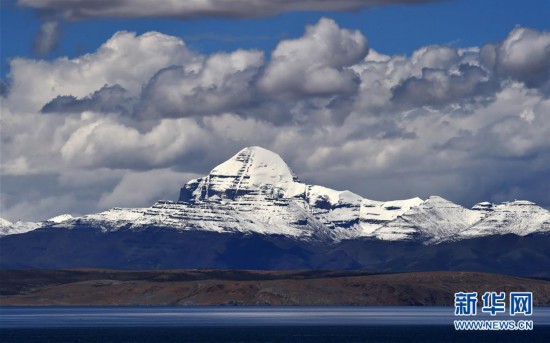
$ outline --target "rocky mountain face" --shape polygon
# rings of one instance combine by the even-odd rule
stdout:
[[[54,238],[68,240],[85,235],[89,241],[100,240],[102,246],[113,244],[113,249],[130,249],[127,239],[135,240],[142,236],[150,241],[140,242],[140,247],[154,239],[165,242],[160,236],[174,236],[174,242],[184,237],[208,237],[199,245],[211,250],[199,252],[206,262],[205,254],[214,253],[216,244],[223,245],[217,256],[236,245],[246,245],[246,249],[257,250],[244,243],[243,237],[253,237],[254,241],[264,241],[258,245],[281,254],[279,266],[292,267],[291,259],[303,261],[298,265],[319,267],[330,266],[362,267],[369,264],[358,258],[362,253],[356,252],[353,258],[346,249],[360,249],[368,245],[375,251],[385,250],[386,261],[395,257],[389,252],[402,253],[401,247],[418,246],[433,246],[491,238],[505,237],[550,236],[550,212],[528,201],[514,201],[497,205],[485,202],[468,209],[437,196],[433,196],[425,200],[418,198],[381,202],[367,199],[349,191],[338,191],[321,186],[302,183],[277,153],[258,147],[248,147],[213,169],[207,176],[190,181],[182,187],[178,201],[160,201],[148,208],[117,208],[76,218],[64,215],[43,222],[18,225],[4,221],[0,222],[1,244],[6,252],[8,244],[19,249],[33,237],[33,242],[42,241],[45,250]],[[312,263],[309,258],[324,260],[318,253],[320,247],[346,246],[345,252],[336,253],[331,249],[334,262]],[[295,252],[280,251],[279,243],[286,247],[296,247]],[[184,266],[213,266],[201,263]],[[148,250],[153,254],[162,248]],[[276,248],[272,247],[273,240],[277,240]],[[380,269],[380,263],[371,266]],[[359,246],[349,242],[361,242]],[[401,264],[394,260],[396,268]]]

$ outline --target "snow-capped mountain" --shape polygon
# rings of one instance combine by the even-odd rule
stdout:
[[[360,218],[361,221],[362,235],[367,236],[377,236],[373,233],[378,229],[386,225],[410,210],[412,208],[420,205],[425,201],[417,197],[411,199],[382,202],[365,199],[362,202]]]
[[[473,225],[466,229],[462,230],[457,233],[459,238],[465,238],[504,234],[513,234],[523,236],[533,233],[540,232],[550,232],[550,212],[531,202],[515,200],[517,201],[508,202],[498,205],[489,204],[491,206],[484,204],[486,208],[482,212],[482,219]],[[479,204],[475,206],[479,207]]]
[[[479,211],[470,210],[437,196],[433,196],[418,205],[413,207],[392,221],[374,231],[372,235],[379,239],[386,240],[415,240],[417,239],[436,242],[445,240],[470,227],[481,219],[483,215]]]
[[[4,219],[0,218],[0,236],[4,236],[8,235],[25,233],[36,229],[42,226],[40,223],[30,222],[26,222],[18,221],[14,223]]]
[[[57,224],[73,219],[72,215],[66,214],[60,215],[41,222],[26,222],[18,221],[13,223],[0,217],[0,237],[10,235],[16,234],[20,234],[32,231],[44,226],[53,224]]]
[[[386,201],[369,200],[349,191],[339,191],[302,182],[277,154],[259,147],[250,147],[242,150],[204,177],[190,181],[182,187],[178,201],[160,201],[148,208],[119,208],[75,218],[64,215],[28,225],[0,221],[0,268],[9,269],[43,268],[48,269],[80,268],[142,269],[215,268],[246,269],[362,269],[385,272],[448,270],[463,270],[549,277],[550,255],[550,212],[528,201],[515,201],[498,205],[485,202],[468,209],[439,197]]]
[[[471,210],[434,195],[426,200],[416,198],[383,202],[366,199],[349,191],[338,191],[318,185],[309,185],[302,182],[278,154],[260,147],[248,147],[214,168],[204,177],[192,180],[182,187],[178,201],[159,201],[151,207],[130,209],[116,208],[104,212],[73,218],[68,215],[59,216],[38,224],[34,228],[41,226],[56,228],[95,227],[104,232],[115,232],[122,229],[138,231],[150,228],[166,228],[181,231],[200,231],[224,233],[247,233],[284,236],[302,240],[341,241],[345,239],[362,238],[385,241],[416,241],[428,244],[461,240],[470,238],[511,233],[520,236],[536,233],[550,232],[550,212],[528,201],[517,201],[496,205],[486,202],[477,204]],[[20,233],[27,229],[14,229],[14,223],[0,223],[1,234]]]
[[[356,236],[359,228],[353,226],[358,220],[361,197],[350,192],[339,192],[319,186],[311,186],[301,183],[284,161],[276,154],[260,147],[250,147],[242,150],[227,161],[214,168],[207,176],[190,181],[181,189],[179,201],[159,201],[150,208],[142,208],[128,209],[116,208],[100,213],[77,218],[68,222],[74,226],[82,225],[98,227],[105,231],[113,231],[130,227],[136,230],[152,227],[174,228],[180,230],[195,230],[219,232],[249,232],[274,235],[281,235],[305,239],[326,239],[335,240],[341,237]],[[63,223],[55,227],[67,227],[67,223]]]
[[[421,198],[383,202],[366,199],[349,191],[338,191],[318,185],[309,185],[301,182],[279,155],[260,147],[249,147],[242,150],[225,162],[214,168],[207,176],[190,181],[181,188],[178,202],[159,201],[151,207],[130,209],[116,208],[101,213],[89,215],[51,226],[65,227],[69,224],[99,227],[104,231],[114,231],[124,228],[130,228],[138,230],[150,227],[166,227],[182,230],[197,230],[219,232],[249,232],[274,235],[283,235],[301,239],[339,240],[357,237],[374,236],[376,230],[423,202]]]

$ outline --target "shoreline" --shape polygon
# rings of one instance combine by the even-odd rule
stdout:
[[[474,272],[420,272],[383,274],[360,271],[316,271],[312,270],[284,271],[214,270],[125,271],[89,269],[82,270],[0,270],[0,306],[174,306],[178,307],[201,306],[223,306],[227,307],[254,306],[410,306],[452,306],[455,292],[476,291],[480,294],[487,291],[531,291],[534,295],[534,306],[550,306],[550,281],[546,280],[506,275]]]

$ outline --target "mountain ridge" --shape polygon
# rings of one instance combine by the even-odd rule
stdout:
[[[259,147],[250,147],[242,150],[201,178],[191,180],[182,187],[179,201],[158,201],[149,208],[118,208],[74,218],[64,214],[39,223],[28,223],[11,233],[0,236],[0,269],[61,269],[100,268],[130,270],[191,269],[199,268],[276,270],[295,269],[361,270],[385,273],[427,271],[473,271],[550,278],[550,212],[528,201],[518,200],[501,204],[482,202],[468,209],[437,196],[383,202],[367,199],[349,191],[338,191],[323,186],[303,184],[278,154]],[[9,233],[11,222],[0,221],[8,226],[0,231]]]
[[[243,149],[226,161],[213,168],[207,176],[188,181],[181,189],[178,201],[159,201],[149,208],[115,208],[102,212],[74,218],[69,215],[61,215],[35,225],[26,225],[24,229],[4,220],[0,225],[0,235],[20,234],[44,227],[69,229],[81,226],[96,227],[105,232],[127,229],[142,230],[148,227],[161,227],[184,231],[194,230],[224,233],[257,233],[267,235],[282,235],[296,239],[338,242],[345,239],[366,238],[385,241],[417,241],[430,244],[504,234],[525,235],[550,232],[550,212],[529,201],[517,200],[496,205],[488,202],[479,203],[469,209],[437,196],[432,196],[425,200],[418,198],[382,202],[364,198],[348,190],[338,191],[322,186],[303,183],[279,155],[264,148],[254,146]]]

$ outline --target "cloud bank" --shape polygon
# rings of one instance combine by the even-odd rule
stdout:
[[[377,6],[397,4],[418,4],[443,0],[341,0],[337,1],[323,0],[157,0],[153,1],[147,0],[17,0],[17,6],[35,8],[39,15],[44,21],[35,39],[33,47],[36,53],[44,55],[56,50],[61,34],[59,22],[63,20],[72,21],[112,18],[166,18],[183,20],[209,18],[255,18],[272,16],[288,12],[313,11],[352,11]]]
[[[346,11],[357,10],[367,7],[394,4],[414,4],[437,1],[435,0],[341,0],[337,1],[327,0],[197,0],[159,0],[153,1],[143,0],[18,0],[18,5],[37,9],[58,15],[69,20],[78,20],[100,18],[143,18],[143,17],[188,19],[210,17],[242,18],[270,16],[286,12],[303,11]]]
[[[178,38],[151,31],[139,36],[129,32],[118,32],[94,52],[73,59],[61,58],[51,61],[16,58],[10,62],[10,84],[2,97],[1,192],[2,215],[8,219],[43,219],[68,211],[78,215],[117,206],[146,206],[158,197],[177,198],[178,187],[194,176],[205,173],[246,145],[260,145],[278,152],[305,181],[351,190],[372,199],[391,199],[438,194],[468,206],[482,200],[497,201],[526,198],[549,208],[550,176],[550,33],[516,27],[502,41],[465,49],[442,46],[421,47],[410,56],[388,56],[374,50],[363,33],[342,28],[332,19],[324,19],[306,28],[303,36],[281,41],[269,56],[258,50],[242,50],[204,55],[192,50]]]

